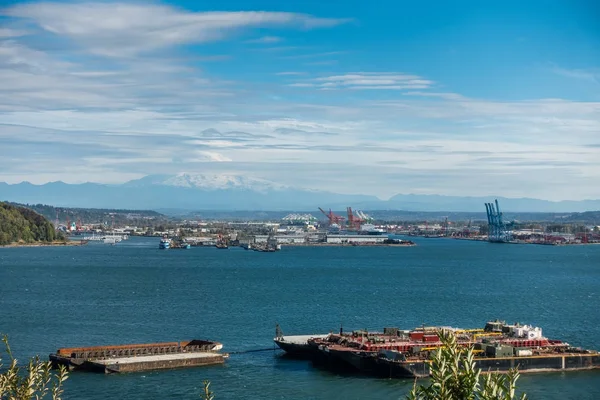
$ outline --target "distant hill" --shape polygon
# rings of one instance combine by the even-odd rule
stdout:
[[[318,211],[310,210],[264,211],[255,210],[235,211],[205,210],[201,211],[171,210],[160,210],[164,214],[178,219],[199,220],[254,221],[278,221],[289,214],[311,214],[322,222],[326,221],[326,217]],[[475,224],[487,224],[486,212],[476,211],[469,212],[425,211],[383,210],[369,210],[368,215],[372,217],[376,223],[389,222],[424,222],[439,223],[447,219],[451,222],[465,222],[470,221]],[[579,223],[589,225],[600,225],[600,211],[595,212],[571,213],[504,212],[505,221],[514,221],[518,223],[539,222],[563,224]],[[346,216],[346,210],[338,209],[332,212],[342,216]]]
[[[54,207],[54,206],[42,204],[29,204],[9,203],[13,205],[30,209],[42,215],[49,220],[54,222],[57,217],[60,223],[66,223],[67,220],[73,222],[79,221],[88,224],[112,224],[113,222],[117,225],[143,225],[147,224],[151,221],[154,223],[168,219],[166,216],[156,211],[148,210],[103,209],[87,208]]]
[[[484,203],[498,198],[502,211],[513,212],[563,213],[591,211],[600,210],[600,200],[562,201],[556,202],[530,198],[508,198],[499,196],[479,197],[468,197],[456,196],[399,194],[389,199],[387,203],[390,208],[411,211],[438,211],[461,212],[467,211],[480,210],[485,213],[485,208]]]
[[[173,176],[154,175],[119,185],[110,185],[90,183],[80,184],[68,184],[61,182],[53,182],[42,185],[35,185],[26,182],[12,185],[0,182],[0,200],[31,204],[42,203],[65,207],[140,209],[231,210],[269,210],[312,209],[316,210],[318,206],[337,208],[342,208],[353,203],[376,202],[380,201],[377,197],[364,195],[342,195],[333,193],[290,188],[263,180],[249,179],[236,176],[221,176],[180,174]]]
[[[312,210],[318,213],[318,207],[343,211],[346,206],[364,210],[394,210],[432,212],[485,212],[484,203],[498,198],[502,210],[506,212],[520,212],[570,213],[600,210],[600,200],[563,201],[557,202],[529,198],[481,197],[399,194],[386,201],[370,195],[351,195],[289,187],[265,180],[232,175],[188,174],[171,175],[153,175],[118,185],[111,185],[91,183],[77,184],[68,184],[61,182],[53,182],[42,185],[35,185],[28,183],[12,184],[0,183],[0,200],[31,204],[44,203],[62,207],[117,209],[183,210],[194,211],[210,210],[215,211],[240,211],[244,210],[263,211]]]
[[[4,245],[21,242],[23,243],[52,242],[56,240],[64,240],[64,237],[56,233],[53,225],[43,216],[27,208],[14,206],[6,203],[0,203],[0,245]]]

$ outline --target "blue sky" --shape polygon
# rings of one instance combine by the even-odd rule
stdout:
[[[118,183],[150,174],[190,173],[240,175],[270,180],[287,185],[340,192],[374,194],[383,198],[399,193],[524,196],[551,199],[600,198],[600,5],[593,1],[422,1],[304,1],[134,2],[7,2],[0,9],[0,181],[45,183],[49,181]]]

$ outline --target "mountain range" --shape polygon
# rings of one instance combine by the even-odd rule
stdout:
[[[150,175],[143,178],[116,185],[94,183],[68,184],[60,181],[37,185],[26,182],[15,184],[0,183],[0,201],[36,204],[41,203],[67,207],[173,210],[315,210],[319,207],[341,211],[348,205],[356,209],[373,210],[438,211],[458,212],[467,211],[485,211],[484,203],[492,201],[497,198],[503,211],[518,212],[578,212],[600,210],[600,200],[563,201],[557,202],[530,198],[480,197],[471,197],[431,195],[399,194],[385,201],[370,195],[352,195],[290,187],[266,180],[235,175],[190,174],[183,173],[175,175]]]

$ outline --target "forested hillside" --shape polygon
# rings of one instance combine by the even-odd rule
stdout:
[[[61,224],[66,224],[67,220],[73,222],[79,221],[85,224],[103,224],[128,225],[151,225],[161,221],[167,220],[167,217],[157,212],[148,210],[101,209],[57,207],[41,204],[23,204],[8,202],[10,205],[31,209],[47,218],[48,220],[54,221],[57,217]]]
[[[64,240],[63,236],[56,233],[53,225],[45,218],[39,214],[26,208],[18,207],[5,203],[0,202],[0,245],[4,245],[19,242],[29,243],[40,242],[51,242],[57,240]]]

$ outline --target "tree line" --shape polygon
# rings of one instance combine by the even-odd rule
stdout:
[[[13,243],[20,243],[51,242],[59,240],[66,240],[61,233],[57,233],[53,225],[43,216],[27,208],[14,206],[0,201],[0,245],[5,245]]]
[[[66,221],[75,222],[79,221],[85,224],[105,224],[110,226],[114,223],[117,226],[126,224],[131,225],[154,225],[160,221],[164,221],[169,218],[155,211],[143,210],[107,209],[80,208],[58,207],[42,204],[30,204],[8,203],[14,206],[28,208],[40,214],[52,222],[57,218],[63,225]]]

